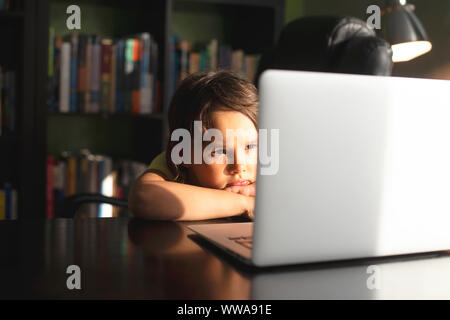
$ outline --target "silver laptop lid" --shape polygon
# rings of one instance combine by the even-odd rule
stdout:
[[[269,137],[278,130],[279,138],[279,150],[271,150],[268,159],[262,157],[260,129],[260,163],[258,171],[253,261],[258,266],[389,255],[450,249],[450,81],[354,75],[268,70],[260,78],[260,101],[259,128],[266,129]],[[276,162],[276,151],[279,158],[278,169]]]

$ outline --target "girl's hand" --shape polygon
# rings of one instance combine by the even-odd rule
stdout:
[[[240,194],[251,197],[255,197],[255,183],[250,184],[245,186],[230,186],[225,188],[224,190],[226,191],[230,191],[235,193]]]
[[[244,213],[241,215],[243,216],[253,220],[254,218],[254,211],[255,199],[254,197],[244,196],[243,195],[244,203],[245,203],[244,207],[246,208]]]

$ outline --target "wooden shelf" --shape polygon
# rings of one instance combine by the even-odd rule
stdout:
[[[15,135],[3,135],[1,136],[0,137],[0,143],[2,146],[4,145],[17,143],[18,141],[18,137]]]
[[[137,118],[146,119],[159,120],[163,120],[165,116],[161,113],[155,114],[129,114],[119,113],[115,114],[103,113],[72,113],[48,112],[47,116],[58,117],[76,117],[99,118]]]
[[[257,7],[265,6],[272,7],[276,5],[280,4],[281,0],[175,0],[173,1],[175,4],[182,3],[200,3],[209,4],[230,5],[252,6],[259,6]]]
[[[17,19],[21,19],[24,17],[24,13],[19,11],[0,11],[0,21],[3,20]]]

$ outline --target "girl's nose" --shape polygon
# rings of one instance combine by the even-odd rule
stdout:
[[[230,174],[238,174],[246,171],[246,169],[245,165],[238,163],[233,163],[235,164],[230,164],[229,170]]]

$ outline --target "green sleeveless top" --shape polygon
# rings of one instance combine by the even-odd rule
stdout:
[[[146,172],[152,172],[157,174],[161,176],[165,179],[170,181],[174,181],[175,177],[167,165],[166,158],[165,154],[166,156],[165,150],[152,160],[148,168],[147,168]]]

